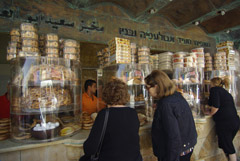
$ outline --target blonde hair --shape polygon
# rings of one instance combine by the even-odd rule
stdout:
[[[160,98],[168,96],[174,94],[175,90],[176,92],[176,87],[175,85],[165,72],[158,70],[153,70],[150,75],[148,75],[145,79],[145,83],[150,86],[153,87],[156,85],[157,85],[157,98]]]
[[[216,77],[211,79],[211,83],[215,86],[219,87],[223,87],[223,86],[228,89],[229,88],[229,84],[230,82],[229,78],[226,78],[226,77],[223,79],[219,77]]]

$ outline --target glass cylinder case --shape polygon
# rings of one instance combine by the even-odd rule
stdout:
[[[184,67],[186,68],[175,68],[173,71],[173,80],[177,87],[177,91],[180,92],[187,101],[192,111],[192,113],[195,118],[199,118],[202,116],[201,111],[201,106],[203,106],[202,100],[203,102],[203,81],[204,73],[203,68],[188,68]]]
[[[114,78],[118,78],[124,81],[128,85],[128,89],[130,96],[130,102],[126,105],[136,109],[140,122],[141,126],[148,122],[148,121],[152,121],[153,116],[152,103],[152,99],[148,93],[147,89],[145,87],[144,79],[151,71],[151,66],[148,64],[116,64],[114,65],[107,66],[100,70],[101,74],[98,74],[99,80],[98,78],[99,83],[97,84],[103,84],[103,87],[110,79]]]
[[[14,140],[28,142],[39,142],[50,141],[65,137],[74,134],[81,128],[80,122],[81,83],[79,78],[81,74],[80,65],[78,61],[60,58],[34,57],[29,57],[25,58],[19,58],[11,62],[12,76],[10,92],[11,112],[11,135]]]
[[[212,70],[214,71],[209,71],[205,72],[205,81],[204,79],[205,87],[205,93],[206,91],[210,92],[210,81],[212,78],[219,77],[223,79],[227,79],[229,83],[228,86],[229,86],[228,88],[224,87],[228,92],[232,95],[236,105],[236,108],[238,108],[240,104],[239,101],[239,94],[238,89],[240,88],[239,85],[239,72],[235,70],[227,70],[229,71],[221,70]],[[209,95],[204,95],[207,97],[210,95],[208,94]]]

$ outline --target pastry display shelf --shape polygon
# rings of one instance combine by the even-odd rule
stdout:
[[[72,112],[74,111],[74,107],[73,106],[75,105],[69,105],[65,106],[61,106],[57,108],[46,107],[44,108],[34,109],[30,109],[26,107],[22,107],[20,106],[21,111],[11,111],[11,114],[17,115],[15,114],[22,115],[36,115],[43,114],[47,115],[50,114],[54,114],[66,112]],[[78,106],[76,103],[75,106]]]
[[[11,119],[11,137],[14,141],[26,143],[37,143],[53,141],[71,136],[78,132],[81,128],[81,87],[81,71],[80,62],[78,61],[61,58],[35,57],[21,57],[11,61],[11,67],[12,77],[10,85]]]
[[[62,87],[71,85],[72,86],[79,86],[78,83],[79,85],[78,81],[62,80],[53,80],[49,79],[51,80],[42,80],[37,82],[31,81],[28,82],[28,87],[32,87],[31,86],[33,87],[38,86],[42,87],[49,86],[62,86]],[[22,86],[24,85],[19,85]]]

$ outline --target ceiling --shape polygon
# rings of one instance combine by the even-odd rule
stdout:
[[[234,41],[236,45],[240,46],[240,0],[65,0],[70,4],[76,8],[80,9],[91,10],[95,10],[97,6],[108,5],[112,5],[116,6],[126,13],[131,20],[142,22],[147,22],[151,17],[155,17],[164,18],[168,20],[174,26],[179,29],[185,29],[194,25],[198,24],[208,35],[216,38],[217,42],[223,41],[230,40]]]

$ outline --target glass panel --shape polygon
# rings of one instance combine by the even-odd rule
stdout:
[[[25,58],[19,58],[11,62],[12,68],[11,92],[10,93],[12,125],[12,138],[19,141],[30,142],[39,142],[50,141],[65,137],[75,133],[81,128],[80,123],[81,84],[80,79],[79,80],[81,74],[80,65],[78,61],[60,58],[34,57],[29,57]]]
[[[175,68],[173,71],[173,79],[172,79],[175,83],[177,87],[177,91],[180,92],[187,101],[188,102],[191,109],[194,117],[196,118],[200,118],[202,116],[200,108],[201,104],[201,103],[203,100],[203,73],[203,68],[188,68],[184,67],[186,68]]]
[[[149,64],[118,64],[114,65],[106,66],[98,72],[98,84],[103,84],[103,87],[110,79],[114,78],[118,78],[124,81],[128,86],[130,96],[130,100],[128,104],[127,105],[133,108],[135,108],[138,113],[139,118],[141,118],[140,120],[140,124],[143,125],[147,122],[152,120],[153,116],[152,104],[152,100],[149,95],[144,85],[144,79],[149,73],[150,75],[151,67]]]

